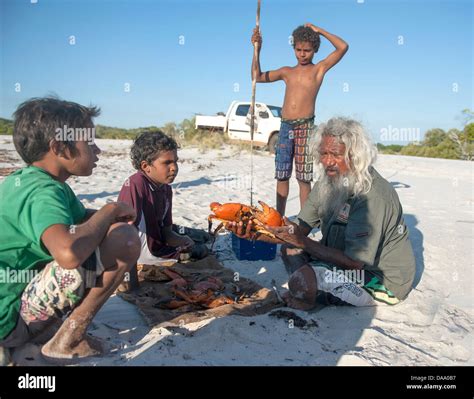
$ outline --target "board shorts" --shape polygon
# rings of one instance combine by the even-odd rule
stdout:
[[[363,270],[343,270],[319,261],[312,261],[308,263],[313,269],[316,275],[318,291],[316,301],[321,304],[328,305],[374,306],[383,304],[392,305],[397,305],[400,301],[393,293],[382,284],[378,277],[367,271]]]
[[[87,289],[95,287],[97,283],[97,279],[105,270],[100,258],[100,252],[98,247],[80,267],[73,269],[64,269],[54,260],[46,265],[28,284],[22,294],[20,312],[16,326],[9,335],[0,341],[0,346],[9,348],[19,346],[27,342],[50,324],[53,319],[60,319],[74,309],[83,298]]]
[[[291,179],[293,164],[293,158],[295,165],[295,176],[297,180],[305,182],[311,182],[313,177],[313,155],[310,153],[309,142],[315,130],[314,120],[314,116],[307,118],[295,119],[291,120],[287,119],[282,119],[275,154],[275,179],[283,181]]]

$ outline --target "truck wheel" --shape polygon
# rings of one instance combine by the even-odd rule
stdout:
[[[271,136],[271,137],[268,144],[268,151],[271,153],[269,154],[274,154],[276,150],[276,146],[278,141],[278,133],[276,133]]]

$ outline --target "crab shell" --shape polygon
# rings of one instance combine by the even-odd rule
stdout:
[[[250,216],[252,209],[245,205],[238,203],[227,203],[221,204],[217,202],[213,202],[210,204],[210,208],[216,218],[226,221],[240,221],[243,216]]]

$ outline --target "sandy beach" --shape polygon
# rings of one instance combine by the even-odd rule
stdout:
[[[383,306],[374,308],[322,307],[310,312],[293,311],[297,315],[309,322],[309,328],[300,328],[267,314],[253,317],[231,316],[183,325],[178,328],[148,327],[136,307],[116,296],[112,296],[94,320],[90,330],[91,334],[108,340],[116,349],[104,358],[90,358],[81,365],[296,365],[365,365],[369,366],[456,365],[474,365],[472,353],[474,324],[472,271],[473,261],[473,162],[385,155],[380,155],[375,167],[395,188],[402,204],[417,262],[417,273],[413,290],[405,301],[395,307]],[[191,227],[206,228],[210,202],[249,202],[250,154],[231,147],[202,153],[193,147],[179,150],[180,172],[173,186],[173,223]],[[72,177],[67,181],[86,207],[99,208],[110,201],[115,201],[125,179],[134,172],[128,154],[131,142],[124,140],[96,140],[102,151],[98,165],[91,177]],[[238,261],[231,249],[230,234],[219,235],[215,248],[216,256],[224,265],[270,289],[273,278],[284,291],[288,278],[279,254],[273,261]],[[274,157],[267,152],[261,151],[253,155],[255,198],[274,205]],[[14,168],[22,165],[9,136],[0,136],[0,168]],[[14,352],[14,362],[20,365],[46,365],[36,345],[29,344]],[[287,214],[294,217],[299,211],[297,182],[292,178]],[[320,234],[313,231],[312,235],[316,240]]]

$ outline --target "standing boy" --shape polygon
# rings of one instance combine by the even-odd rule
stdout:
[[[255,28],[252,38],[252,43],[257,43],[257,57],[252,60],[252,73],[256,75],[256,82],[265,83],[283,80],[286,85],[285,97],[282,112],[282,121],[276,151],[275,163],[276,169],[275,177],[277,181],[277,210],[284,216],[289,189],[289,182],[292,172],[293,157],[295,161],[296,175],[299,185],[301,209],[310,192],[313,170],[313,160],[308,145],[309,138],[314,129],[315,101],[324,77],[327,71],[340,61],[348,49],[348,44],[339,37],[307,22],[306,26],[301,26],[293,31],[293,45],[298,64],[293,67],[283,67],[274,71],[261,72],[259,57],[262,43],[262,39],[259,31]],[[328,39],[336,49],[327,58],[313,65],[313,56],[318,51],[320,44],[320,34]]]

